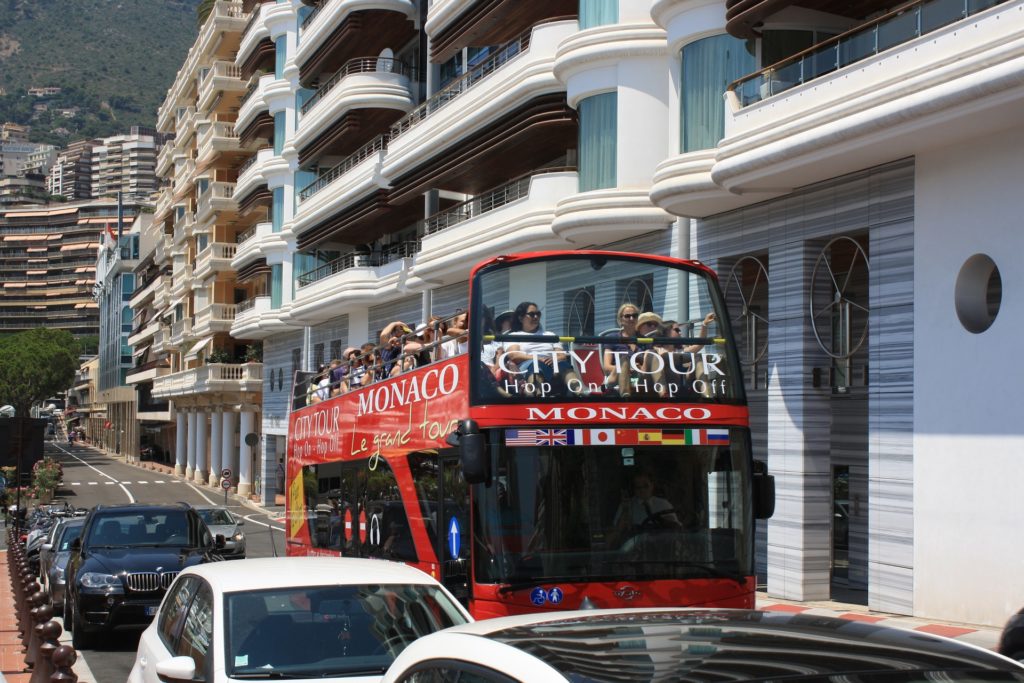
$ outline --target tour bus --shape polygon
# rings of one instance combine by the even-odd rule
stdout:
[[[286,460],[288,554],[330,554],[384,558],[410,563],[434,575],[466,603],[477,618],[576,607],[681,606],[754,607],[754,519],[772,516],[775,483],[752,453],[741,369],[715,273],[701,263],[658,256],[596,251],[571,251],[502,255],[477,265],[470,274],[467,314],[452,321],[445,335],[442,320],[434,320],[430,332],[403,326],[374,353],[346,363],[334,382],[296,372]]]

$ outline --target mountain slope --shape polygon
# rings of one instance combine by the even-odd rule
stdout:
[[[31,140],[59,144],[85,137],[104,136],[126,132],[131,125],[155,125],[156,113],[198,32],[196,9],[201,0],[0,0],[0,90],[0,120],[33,126]],[[62,87],[60,95],[40,98],[27,95],[29,87]]]

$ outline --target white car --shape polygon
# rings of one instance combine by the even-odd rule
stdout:
[[[149,683],[202,680],[211,683],[239,680],[285,679],[367,683],[378,680],[404,648],[421,636],[472,620],[467,611],[432,577],[407,565],[381,560],[329,557],[291,557],[208,563],[184,569],[168,590],[151,625],[142,634],[128,683]]]

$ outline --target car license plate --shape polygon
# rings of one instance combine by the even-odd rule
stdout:
[[[145,614],[148,616],[155,616],[157,612],[158,606],[145,606]]]

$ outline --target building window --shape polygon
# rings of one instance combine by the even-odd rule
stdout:
[[[618,0],[579,0],[579,26],[581,30],[598,26],[618,23]]]
[[[278,233],[282,230],[284,211],[284,187],[273,189],[272,196],[271,218],[272,224],[272,232]]]
[[[271,305],[272,309],[279,309],[282,304],[282,264],[275,264],[271,266]]]
[[[757,69],[753,43],[737,39],[727,35],[719,35],[696,41],[683,47],[681,54],[682,62],[681,85],[681,152],[687,152],[715,148],[724,135],[725,106],[723,100],[723,94],[731,82]]]
[[[274,156],[280,156],[284,150],[285,146],[285,127],[288,123],[288,112],[279,112],[273,115],[273,152]]]
[[[581,192],[616,187],[617,95],[614,91],[597,95],[581,100],[578,105],[579,123],[579,188]]]
[[[280,36],[275,42],[275,79],[282,79],[287,57],[287,41],[285,36]]]

